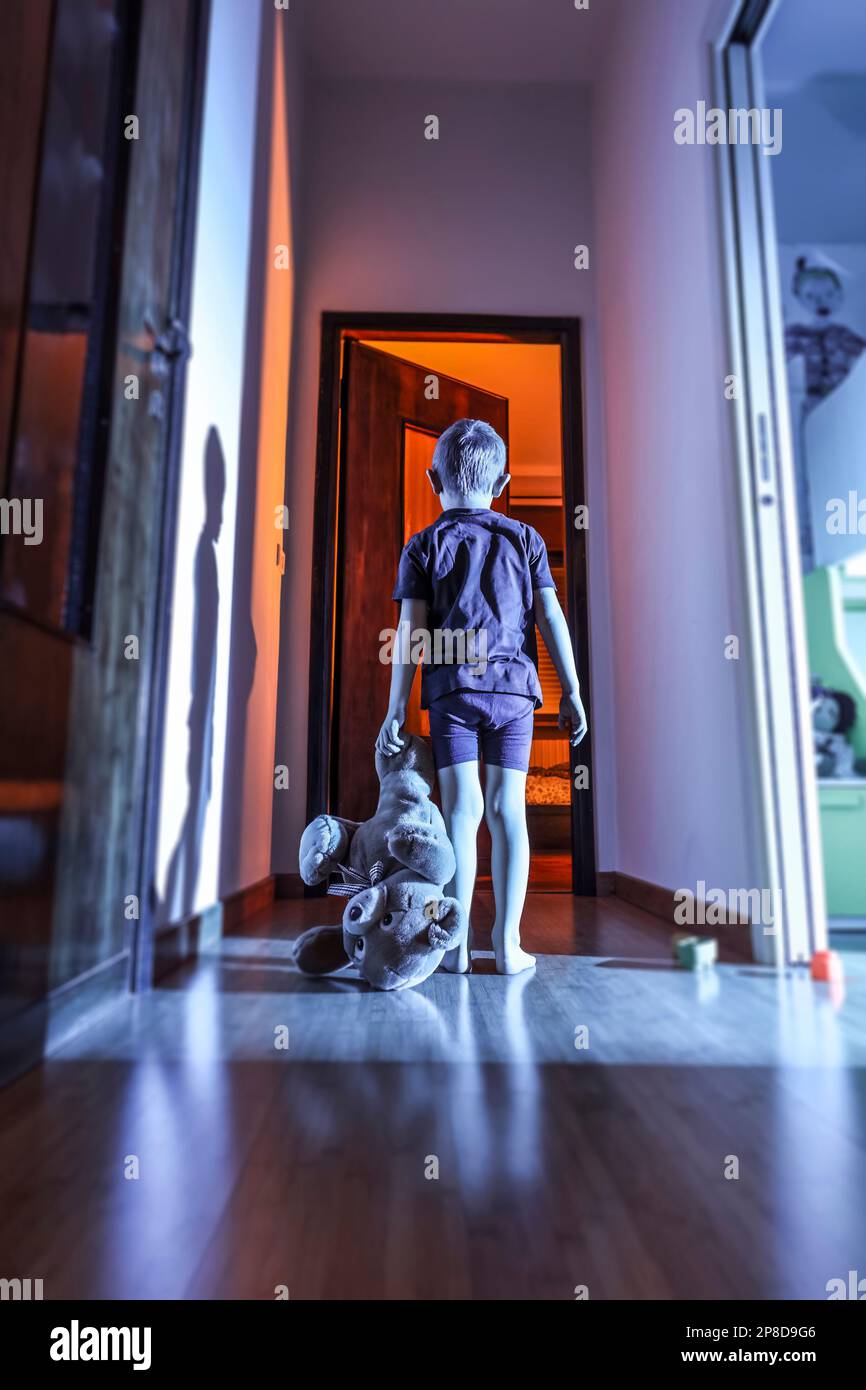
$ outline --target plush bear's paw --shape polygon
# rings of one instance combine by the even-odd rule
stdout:
[[[347,827],[333,817],[320,815],[306,827],[301,840],[299,859],[300,874],[304,882],[311,885],[324,881],[345,858],[351,838]]]

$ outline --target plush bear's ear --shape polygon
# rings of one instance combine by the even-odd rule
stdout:
[[[305,932],[296,940],[294,948],[294,960],[300,970],[308,975],[324,975],[343,968],[350,963],[343,944],[342,928],[338,926],[319,926]]]
[[[444,897],[435,904],[435,916],[431,916],[428,935],[431,947],[435,949],[450,949],[457,943],[466,927],[466,915],[457,898]]]

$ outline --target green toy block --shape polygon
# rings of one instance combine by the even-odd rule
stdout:
[[[700,970],[710,968],[716,963],[718,956],[718,944],[715,938],[700,938],[696,936],[680,938],[676,943],[676,955],[680,965],[689,970]]]

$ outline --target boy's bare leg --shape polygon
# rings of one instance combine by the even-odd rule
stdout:
[[[486,772],[485,809],[492,842],[491,868],[495,903],[495,919],[493,929],[493,945],[497,971],[506,974],[515,974],[536,966],[535,958],[524,951],[520,944],[520,922],[525,900],[529,870],[529,845],[526,821],[525,787],[527,774],[520,770],[489,765]]]
[[[477,834],[483,813],[484,806],[477,761],[460,763],[438,770],[438,776],[443,816],[456,859],[455,877],[445,889],[446,895],[456,897],[463,907],[469,923],[477,868]],[[464,974],[470,967],[471,924],[462,943],[446,953],[443,963],[446,970]]]

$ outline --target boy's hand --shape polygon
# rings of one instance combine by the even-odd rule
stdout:
[[[560,701],[558,724],[559,729],[568,730],[569,743],[576,748],[587,732],[587,718],[579,694],[564,693]]]
[[[375,745],[376,751],[384,756],[389,756],[401,752],[405,744],[405,739],[401,737],[402,726],[405,720],[405,711],[395,711],[389,710],[377,737]]]

